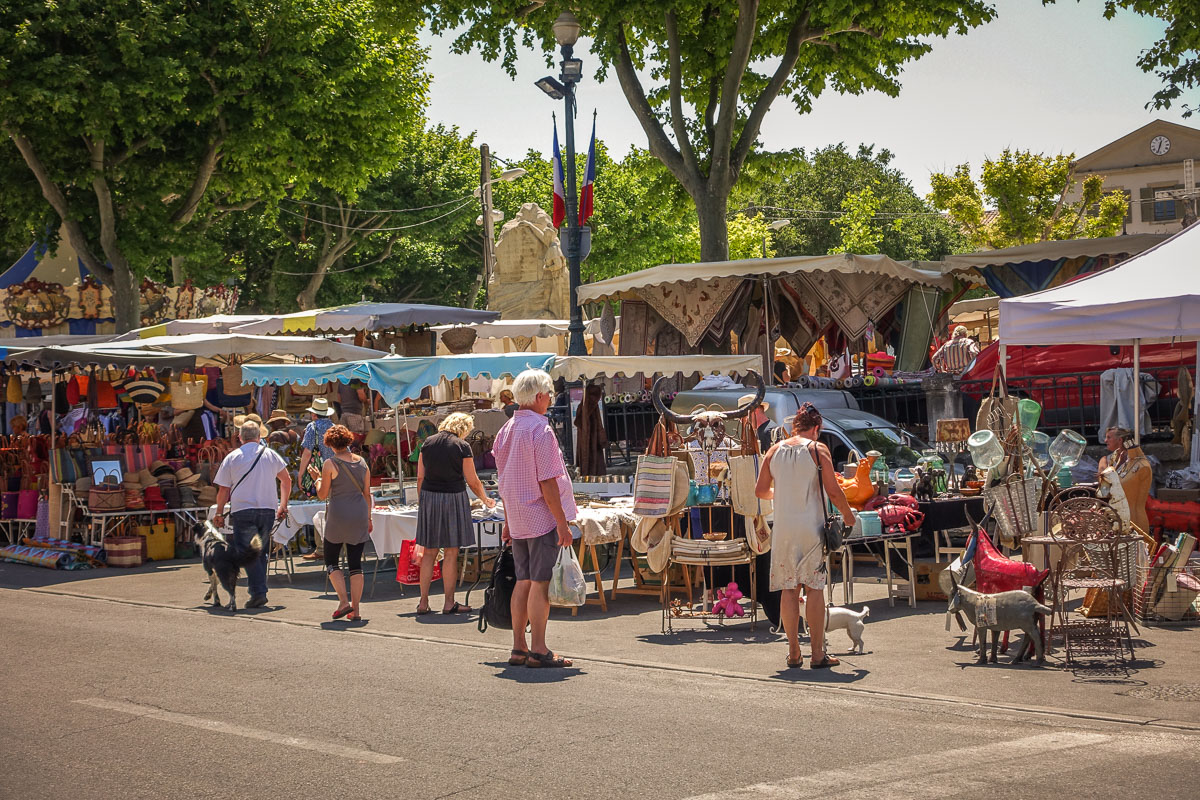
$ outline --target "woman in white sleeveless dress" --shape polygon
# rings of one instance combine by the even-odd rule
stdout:
[[[774,522],[771,552],[770,590],[781,591],[781,618],[788,642],[787,666],[792,669],[803,664],[799,641],[799,607],[802,588],[806,591],[805,606],[814,668],[838,666],[839,660],[824,652],[825,607],[824,590],[826,579],[821,533],[825,517],[818,477],[817,459],[820,458],[825,494],[841,513],[848,528],[854,524],[853,511],[836,480],[830,454],[826,446],[818,441],[822,422],[821,414],[811,403],[804,403],[794,419],[793,436],[772,446],[762,464],[756,489],[758,498],[774,500]]]

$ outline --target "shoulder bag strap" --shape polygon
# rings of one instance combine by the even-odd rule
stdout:
[[[364,487],[362,483],[351,470],[347,469],[347,473],[353,483],[360,493],[364,492]],[[359,456],[355,462],[349,462],[350,465],[366,462]],[[335,457],[329,460],[335,463],[342,460]],[[347,462],[343,462],[345,465]]]
[[[230,491],[230,500],[238,488],[253,471],[267,448],[267,444],[262,444],[255,458],[250,467],[233,486]]]
[[[815,443],[809,449],[818,471],[818,482],[820,494],[822,501],[822,514],[823,518],[829,516],[829,503],[824,489],[823,480],[823,469]]]

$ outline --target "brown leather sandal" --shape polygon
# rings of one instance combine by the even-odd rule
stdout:
[[[508,660],[508,665],[513,666],[522,666],[527,664],[528,652],[523,650],[512,649],[510,652],[510,657]]]
[[[541,654],[530,652],[527,657],[525,665],[530,668],[559,668],[570,667],[573,665],[572,661],[559,656],[551,652],[541,653]]]

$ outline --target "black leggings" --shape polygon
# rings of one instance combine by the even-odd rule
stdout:
[[[349,575],[362,574],[362,556],[365,547],[365,543],[345,544]],[[327,538],[324,542],[324,560],[327,571],[331,572],[340,569],[339,562],[343,544],[330,542]]]

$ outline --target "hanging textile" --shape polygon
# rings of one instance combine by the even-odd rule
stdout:
[[[602,384],[589,384],[585,387],[583,400],[579,407],[574,423],[578,431],[576,439],[576,462],[581,474],[587,476],[607,474],[606,452],[608,440],[603,421],[603,416],[600,404],[604,390]]]
[[[712,322],[744,281],[741,277],[732,277],[667,284],[637,289],[637,293],[667,321],[682,333],[689,346],[695,348]]]
[[[879,319],[900,301],[910,286],[909,282],[887,275],[867,273],[818,272],[798,273],[791,277],[801,284],[806,285],[828,310],[847,339],[854,340],[862,336],[872,322]]]
[[[900,335],[895,369],[902,372],[917,372],[925,367],[928,357],[928,351],[934,332],[934,326],[938,318],[943,298],[943,291],[934,287],[915,284],[909,288],[900,311],[901,316]]]

